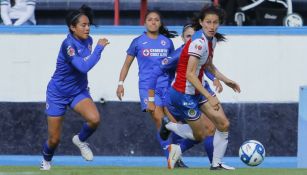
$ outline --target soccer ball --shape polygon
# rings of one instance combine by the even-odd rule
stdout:
[[[254,140],[248,140],[242,144],[239,150],[239,156],[240,158],[246,165],[251,166],[256,166],[262,163],[264,159],[265,155],[265,149],[263,145],[258,141]]]

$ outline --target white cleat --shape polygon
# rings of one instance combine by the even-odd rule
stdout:
[[[91,150],[88,145],[89,145],[88,143],[80,141],[79,138],[78,134],[77,136],[76,134],[72,139],[72,141],[80,150],[82,156],[85,160],[89,161],[93,160],[93,154]]]
[[[182,154],[180,146],[176,144],[171,144],[168,148],[169,152],[168,161],[168,169],[173,169],[175,165],[175,164],[181,156]]]
[[[40,169],[41,170],[47,171],[51,169],[51,161],[42,160],[41,164]]]
[[[227,165],[223,163],[219,163],[215,165],[212,165],[210,168],[210,170],[235,170],[235,168]]]

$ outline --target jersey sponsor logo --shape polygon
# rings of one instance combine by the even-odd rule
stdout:
[[[67,54],[70,56],[74,56],[75,55],[75,51],[73,47],[69,46],[67,48]]]
[[[161,41],[161,45],[165,46],[166,45],[166,41],[162,40]]]
[[[149,56],[150,53],[148,49],[144,49],[143,52],[144,57],[145,56]]]
[[[196,115],[196,111],[193,109],[189,109],[188,112],[188,116],[191,117],[195,117]]]
[[[170,57],[166,57],[168,58],[164,58],[162,61],[162,65],[164,65],[168,64],[169,60]]]
[[[167,57],[168,53],[168,49],[144,49],[142,52],[143,56],[154,56],[163,57]]]

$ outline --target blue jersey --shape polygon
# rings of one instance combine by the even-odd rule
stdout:
[[[72,34],[68,34],[67,38],[63,42],[60,49],[57,60],[56,69],[48,86],[47,93],[55,93],[61,96],[67,97],[68,96],[73,96],[80,93],[82,91],[87,88],[88,84],[87,73],[100,59],[101,53],[104,47],[100,45],[96,46],[92,54],[91,55],[93,41],[91,37],[85,40],[79,40],[75,38]]]
[[[155,89],[157,84],[157,78],[165,73],[166,73],[169,75],[168,86],[170,87],[173,80],[175,76],[177,66],[180,55],[184,45],[180,46],[182,47],[177,48],[174,52],[157,64],[155,66],[151,75],[150,80],[149,89]],[[205,69],[205,73],[208,78],[213,81],[215,79],[214,75],[210,73],[207,69]]]
[[[138,76],[139,74],[139,88],[143,88],[148,89],[150,77],[151,76],[154,65],[161,62],[163,58],[167,57],[170,53],[174,51],[174,46],[172,41],[168,38],[163,35],[160,34],[156,39],[149,38],[146,34],[147,33],[143,33],[142,35],[134,39],[130,45],[130,46],[127,51],[127,54],[134,57],[138,57],[137,58],[139,70]],[[163,74],[158,78],[157,82],[158,86],[156,87],[167,87],[168,85],[168,76],[167,74]]]

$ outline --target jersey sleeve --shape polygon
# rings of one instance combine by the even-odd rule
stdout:
[[[82,57],[76,53],[76,48],[73,44],[68,42],[64,42],[63,46],[62,51],[65,56],[67,62],[71,62],[72,65],[79,71],[83,73],[86,73],[94,67],[100,59],[102,51],[103,51],[104,47],[101,45],[97,45],[94,50],[91,54],[85,57]]]
[[[137,54],[138,39],[139,38],[135,38],[131,43],[127,51],[126,51],[128,55],[135,57]]]
[[[163,59],[160,66],[161,70],[163,70],[165,72],[169,71],[168,70],[176,68],[178,62],[182,49],[182,47],[179,48],[172,53],[167,57]]]
[[[192,41],[189,46],[188,53],[188,54],[196,57],[199,58],[203,55],[205,54],[206,50],[205,44],[203,40],[199,39],[195,39],[197,40]]]
[[[207,69],[205,69],[205,75],[212,81],[214,81],[216,79],[214,75]]]

